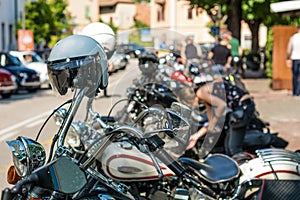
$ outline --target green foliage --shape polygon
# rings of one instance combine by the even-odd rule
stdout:
[[[153,47],[154,45],[154,41],[152,37],[152,41],[148,42],[141,41],[141,30],[143,29],[136,29],[136,31],[134,31],[131,33],[130,33],[129,37],[129,41],[132,43],[136,43],[142,46],[147,47]]]
[[[272,78],[272,61],[273,45],[273,29],[269,29],[268,32],[267,36],[267,40],[266,49],[265,49],[267,61],[266,64],[266,71],[267,77]]]
[[[66,12],[67,2],[66,0],[37,0],[32,2],[28,1],[25,6],[25,14],[26,12],[25,23],[26,29],[32,30],[34,35],[34,41],[37,45],[42,42],[46,42],[48,44],[54,44],[60,39],[71,33],[69,29],[72,26],[69,22],[71,18],[69,14]],[[17,22],[17,29],[22,28],[22,22]]]
[[[149,28],[149,26],[141,21],[139,20],[135,20],[134,28],[140,29],[143,28]]]
[[[212,14],[211,9],[215,7],[217,5],[221,5],[221,11],[222,15],[225,15],[227,12],[228,6],[230,2],[230,0],[190,0],[192,6],[193,5],[197,5],[202,8],[206,10],[209,15],[211,15]]]
[[[111,27],[113,31],[115,34],[116,35],[117,35],[118,29],[119,28],[112,23],[113,22],[108,23],[104,22],[101,18],[99,21],[100,22],[106,24]]]

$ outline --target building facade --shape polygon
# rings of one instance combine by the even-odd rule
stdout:
[[[191,7],[190,1],[186,0],[151,0],[151,28],[164,28],[172,30],[176,32],[182,33],[184,35],[191,35],[194,37],[195,41],[199,43],[208,42],[214,41],[214,39],[209,33],[209,27],[207,27],[207,23],[209,23],[210,19],[205,10],[196,6]]]
[[[72,22],[74,29],[75,34],[80,32],[84,26],[91,22],[98,22],[101,20],[106,23],[112,24],[120,29],[118,30],[123,30],[130,29],[134,24],[134,18],[136,14],[136,6],[133,0],[68,0],[68,10],[73,18],[73,22]]]
[[[21,21],[25,16],[23,12],[24,8],[23,8],[26,2],[26,0],[0,0],[0,50],[3,51],[13,50],[17,49],[17,42],[15,22],[17,21]]]

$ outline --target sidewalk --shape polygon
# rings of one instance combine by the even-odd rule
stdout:
[[[258,112],[260,113],[260,117],[264,120],[270,123],[271,131],[274,132],[278,132],[281,137],[285,139],[289,142],[287,149],[291,150],[295,150],[300,149],[300,97],[294,97],[291,95],[291,91],[285,90],[272,90],[270,87],[271,79],[244,79],[243,81],[250,93],[254,96],[254,100],[256,104]]]

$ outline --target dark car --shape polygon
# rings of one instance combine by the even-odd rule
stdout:
[[[17,87],[16,83],[15,83],[13,75],[8,71],[0,68],[0,95],[1,95],[3,99],[8,98],[14,93]]]
[[[136,43],[128,43],[126,44],[120,44],[116,46],[116,51],[121,53],[125,53],[126,54],[131,56],[129,57],[136,58],[144,52],[147,50],[142,46]]]
[[[38,74],[35,70],[31,69],[28,68],[22,65],[18,59],[5,52],[0,52],[0,67],[10,72],[15,78],[15,79],[17,86],[17,90],[26,90],[30,92],[34,92],[38,90],[39,89],[41,84],[40,79]]]
[[[119,70],[125,70],[129,62],[129,55],[115,51],[112,56],[109,60],[109,74],[111,74]]]

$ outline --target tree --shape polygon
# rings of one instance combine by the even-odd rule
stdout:
[[[64,34],[68,34],[68,31],[71,26],[69,22],[70,16],[66,11],[67,4],[65,0],[37,0],[32,2],[27,2],[25,8],[26,18],[25,22],[26,28],[32,30],[34,34],[34,42],[37,44],[44,42],[47,44],[52,43],[54,44],[57,41],[62,38]],[[21,28],[21,22],[17,24],[17,28]]]
[[[270,4],[280,0],[191,0],[191,4],[196,4],[201,7],[208,11],[210,15],[210,9],[216,5],[216,4],[221,5],[222,9],[222,13],[227,16],[227,28],[232,32],[234,37],[240,38],[241,20],[243,20],[248,24],[252,34],[252,51],[257,51],[259,47],[259,40],[258,36],[259,32],[259,28],[262,23],[268,27],[279,22],[286,22],[286,19],[280,18],[274,13],[271,12],[270,8]]]

